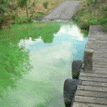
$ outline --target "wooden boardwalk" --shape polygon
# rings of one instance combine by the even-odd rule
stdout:
[[[107,107],[107,32],[102,32],[98,30],[102,28],[102,26],[100,25],[91,25],[89,31],[88,40],[86,45],[86,49],[92,49],[94,50],[93,57],[93,70],[88,72],[83,70],[81,71],[79,79],[83,81],[82,82],[81,85],[78,85],[74,100],[73,107]]]

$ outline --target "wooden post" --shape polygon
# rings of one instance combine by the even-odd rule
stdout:
[[[91,71],[93,67],[93,52],[95,52],[91,49],[86,49],[84,53],[84,70],[87,71]]]

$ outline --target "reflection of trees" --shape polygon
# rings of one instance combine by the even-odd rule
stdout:
[[[32,65],[31,67],[29,60],[30,62],[29,55],[29,51],[27,50],[25,51],[23,47],[20,48],[16,45],[10,44],[8,43],[8,39],[4,38],[0,35],[0,51],[1,49],[0,54],[0,95],[3,95],[3,93],[7,92],[8,87],[14,88],[16,87],[15,85],[17,84],[15,84],[17,80],[21,78],[23,74],[26,74],[30,69],[31,71]]]
[[[27,37],[27,38],[31,36],[33,40],[41,36],[42,40],[46,43],[51,43],[53,39],[54,38],[53,33],[55,33],[59,31],[60,25],[48,25],[44,27],[37,27],[36,29],[30,25],[22,25],[20,26],[15,26],[13,29],[9,30],[9,29],[5,31],[0,31],[0,63],[0,95],[2,95],[6,92],[8,95],[8,87],[14,88],[16,87],[16,83],[18,79],[20,79],[23,75],[24,74],[28,72],[32,67],[29,62],[29,52],[27,49],[25,52],[24,47],[18,47],[17,45],[21,38],[23,38]],[[21,29],[18,28],[20,27]]]
[[[41,36],[41,39],[44,41],[44,43],[52,43],[54,37],[54,35],[52,34],[57,33],[59,30],[60,29],[60,24],[53,24],[54,23],[46,25],[44,27],[38,27],[38,28],[36,28],[36,36]],[[53,25],[52,24],[53,24]],[[33,37],[32,38],[33,38]]]

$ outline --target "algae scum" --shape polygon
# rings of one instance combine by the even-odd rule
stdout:
[[[72,23],[68,22],[37,22],[35,23],[26,24],[20,25],[14,25],[13,24],[12,29],[8,29],[3,31],[0,31],[0,38],[1,36],[0,45],[1,51],[0,55],[1,59],[0,72],[1,72],[0,81],[0,93],[2,96],[0,99],[0,103],[1,107],[64,107],[63,90],[64,81],[68,78],[72,78],[71,69],[71,67],[72,61],[77,59],[82,60],[86,42],[87,42],[87,37],[84,38],[80,31],[78,27]]]

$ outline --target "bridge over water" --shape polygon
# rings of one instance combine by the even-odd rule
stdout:
[[[107,107],[107,32],[103,32],[99,31],[102,27],[101,25],[91,25],[89,29],[88,41],[87,42],[86,46],[86,50],[88,49],[92,49],[94,51],[93,54],[93,66],[92,70],[81,70],[79,79],[83,82],[79,85],[78,85],[76,93],[75,98],[73,105],[73,107]]]

